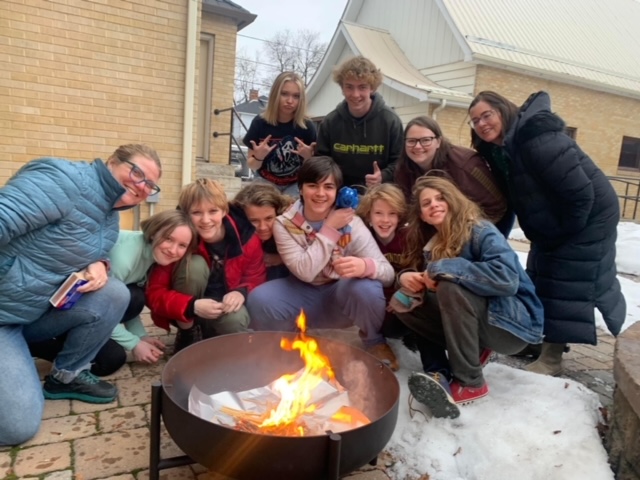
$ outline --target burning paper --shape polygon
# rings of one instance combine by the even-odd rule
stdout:
[[[208,396],[193,385],[189,397],[189,411],[202,418],[218,424],[249,432],[289,436],[321,435],[330,432],[337,433],[370,423],[369,419],[357,409],[351,406],[348,393],[337,381],[328,358],[320,352],[317,343],[314,339],[305,336],[306,322],[303,311],[296,321],[301,331],[293,342],[283,337],[280,346],[287,351],[298,350],[306,365],[297,372],[284,375],[265,386],[241,392],[223,392]]]

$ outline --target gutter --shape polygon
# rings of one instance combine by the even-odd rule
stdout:
[[[437,114],[445,108],[447,104],[447,100],[445,99],[441,99],[440,105],[433,110],[431,117],[434,118],[432,119],[437,121]]]

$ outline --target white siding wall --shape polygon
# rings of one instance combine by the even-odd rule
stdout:
[[[395,109],[395,113],[399,116],[404,127],[407,123],[414,118],[420,116],[429,116],[429,104],[426,102],[416,102],[409,106],[397,108]]]
[[[440,85],[444,87],[452,89],[473,95],[474,93],[476,70],[476,66],[472,64],[463,62],[454,63],[422,69],[421,73]]]
[[[335,108],[338,103],[344,99],[339,86],[333,80],[332,73],[330,73],[325,83],[320,88],[317,94],[308,102],[307,113],[310,117],[315,117],[324,116]],[[348,58],[355,55],[353,51],[346,45],[345,45],[336,64],[338,65]]]
[[[406,55],[416,68],[420,70],[434,66],[458,62],[464,60],[464,55],[446,21],[436,4],[433,0],[402,0],[398,1],[382,0],[365,0],[355,23],[371,26],[389,31]]]

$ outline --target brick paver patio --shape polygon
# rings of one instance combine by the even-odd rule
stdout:
[[[5,480],[36,478],[47,480],[88,480],[99,479],[122,480],[148,480],[149,461],[150,388],[152,383],[159,380],[162,369],[166,363],[166,359],[153,366],[128,363],[108,379],[115,382],[119,389],[118,399],[110,404],[98,405],[66,400],[46,401],[43,421],[39,433],[29,442],[14,448],[0,447],[0,473]],[[565,371],[562,376],[576,380],[599,394],[603,406],[608,407],[612,404],[614,382],[612,373],[615,338],[601,333],[598,346],[572,345],[569,353],[565,354]],[[204,480],[221,480],[220,476],[208,472],[198,464],[160,471],[162,479],[169,480],[195,479]],[[388,480],[384,467],[394,462],[383,453],[379,456],[378,467],[365,467],[349,476],[349,480]],[[167,458],[183,454],[164,431],[161,440],[161,458]],[[143,318],[150,334],[158,337],[168,345],[173,343],[174,336],[154,327],[146,313]],[[491,360],[517,367],[525,365],[528,361],[494,354]],[[338,334],[341,340],[358,342],[357,333],[342,332]],[[42,377],[48,372],[49,362],[36,361]],[[527,246],[513,241],[515,250],[526,250]]]

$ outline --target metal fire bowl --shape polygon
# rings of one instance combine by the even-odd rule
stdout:
[[[280,347],[281,337],[295,338],[295,334],[279,332],[256,332],[220,336],[197,343],[181,351],[170,359],[162,372],[162,393],[161,414],[168,432],[178,446],[192,459],[211,470],[238,480],[270,479],[307,480],[326,478],[330,453],[329,435],[301,437],[287,437],[241,432],[209,422],[188,412],[188,394],[194,384],[207,395],[225,391],[241,391],[266,385],[283,374],[297,371],[304,365],[297,352],[283,351]],[[351,472],[374,459],[387,443],[395,428],[398,412],[399,384],[394,374],[378,360],[361,349],[328,338],[314,337],[333,365],[338,381],[349,390],[352,404],[362,410],[371,420],[370,424],[341,433],[339,468],[340,475]]]

